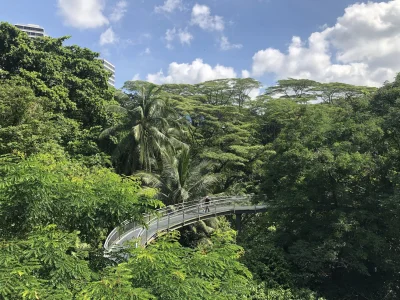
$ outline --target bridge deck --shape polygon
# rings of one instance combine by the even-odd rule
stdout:
[[[242,196],[240,197],[227,197],[212,201],[209,206],[209,211],[205,212],[205,206],[198,202],[193,202],[186,206],[185,205],[174,211],[170,206],[159,211],[158,217],[150,218],[147,224],[147,229],[142,226],[137,226],[133,223],[127,223],[113,230],[108,237],[104,246],[107,251],[112,251],[112,248],[124,245],[128,241],[139,239],[140,245],[145,245],[163,231],[172,230],[197,222],[197,221],[221,215],[251,213],[263,212],[267,209],[267,205],[263,204],[252,205],[249,196]]]

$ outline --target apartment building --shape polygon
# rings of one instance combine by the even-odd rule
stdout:
[[[30,24],[24,25],[20,24],[16,24],[14,25],[22,31],[27,33],[29,37],[34,38],[38,37],[42,37],[46,36],[44,28],[43,28],[38,25]]]
[[[108,71],[112,73],[111,77],[109,78],[108,82],[111,86],[115,87],[115,66],[108,61],[102,58],[100,60],[102,61],[104,68]]]

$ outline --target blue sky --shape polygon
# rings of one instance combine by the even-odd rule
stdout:
[[[323,81],[335,81],[378,86],[386,80],[391,80],[400,69],[399,57],[400,44],[400,0],[359,3],[348,0],[147,0],[20,0],[16,1],[3,1],[0,13],[0,20],[12,23],[37,24],[45,28],[47,34],[53,37],[72,35],[68,43],[86,47],[98,52],[116,66],[117,87],[121,87],[126,80],[138,79],[149,80],[158,83],[191,83],[225,77],[253,77],[270,86],[279,78],[300,77]]]

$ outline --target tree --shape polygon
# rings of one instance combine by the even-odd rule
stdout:
[[[332,104],[338,99],[342,98],[348,101],[354,98],[361,97],[361,96],[370,94],[376,91],[376,88],[370,87],[356,86],[348,84],[333,82],[335,83],[321,83],[316,86],[314,90],[317,94],[325,103]]]
[[[386,144],[380,124],[380,119],[371,114],[370,109],[354,102],[364,103],[364,99],[354,99],[352,105],[340,106],[329,106],[319,105],[311,106],[295,105],[280,123],[280,130],[271,145],[275,153],[267,158],[262,190],[274,201],[268,219],[269,226],[276,226],[276,230],[273,234],[273,243],[283,250],[285,260],[289,263],[297,287],[306,287],[318,291],[329,299],[344,299],[355,295],[367,299],[381,299],[388,295],[389,299],[395,299],[399,289],[395,285],[398,260],[397,242],[389,232],[399,224],[392,221],[397,211],[392,198],[386,198],[394,191],[386,163],[391,160],[384,145]],[[277,114],[270,111],[269,115]]]
[[[301,102],[306,102],[315,98],[314,88],[319,85],[316,81],[311,80],[307,79],[296,79],[291,78],[284,80],[278,80],[277,85],[267,88],[266,95],[271,96],[278,96],[282,98],[294,99]]]
[[[162,162],[163,168],[160,175],[149,173],[140,173],[136,175],[141,177],[145,184],[149,184],[153,187],[159,189],[161,193],[161,198],[165,204],[175,204],[185,202],[185,201],[197,199],[209,192],[213,186],[217,181],[217,177],[211,173],[211,166],[209,162],[205,161],[198,162],[191,159],[190,153],[187,148],[183,148],[176,153],[164,150],[162,154]]]
[[[90,281],[94,274],[90,268],[87,259],[89,252],[89,246],[80,242],[77,232],[68,233],[60,231],[54,226],[48,226],[43,228],[35,229],[23,240],[12,239],[7,241],[0,239],[0,262],[2,267],[0,269],[0,297],[3,299],[75,299],[79,291],[84,287],[86,282]]]
[[[220,79],[216,80],[208,81],[201,83],[194,86],[194,95],[199,95],[203,102],[207,104],[216,105],[231,105],[233,102],[233,96],[235,92],[233,89],[231,82],[231,79]]]
[[[240,108],[241,107],[245,104],[245,102],[250,100],[250,96],[249,95],[252,91],[257,90],[259,90],[262,86],[260,82],[254,79],[250,78],[240,78],[238,79],[234,79],[233,81],[234,97],[236,101]]]
[[[76,46],[62,46],[67,37],[56,39],[48,37],[36,39],[29,39],[26,33],[7,23],[0,23],[0,68],[5,79],[18,77],[21,85],[30,86],[34,92],[35,96],[48,98],[48,104],[56,113],[63,113],[65,117],[80,121],[85,128],[99,124],[105,124],[106,120],[104,105],[112,100],[112,89],[108,86],[107,81],[109,74],[103,67],[101,61],[97,60],[99,54]]]
[[[128,155],[129,159],[132,163],[130,170],[130,174],[139,169],[140,166],[143,170],[151,172],[154,167],[156,167],[161,156],[162,149],[166,147],[181,147],[185,145],[175,137],[179,135],[180,127],[179,120],[175,112],[168,102],[160,96],[161,89],[156,85],[140,81],[126,82],[124,88],[131,92],[130,97],[131,100],[124,103],[126,107],[116,106],[110,106],[109,109],[119,111],[125,115],[125,119],[120,123],[115,126],[109,128],[102,133],[101,137],[111,136],[114,133],[122,132],[122,137],[120,140],[120,144],[117,149],[119,155]],[[135,155],[137,154],[139,166],[135,163]]]
[[[136,288],[143,288],[149,291],[158,298],[167,299],[245,299],[250,297],[253,289],[253,284],[250,273],[237,259],[244,253],[242,248],[234,244],[235,233],[231,230],[223,233],[217,230],[213,235],[211,244],[199,246],[195,249],[185,248],[179,245],[177,232],[168,234],[146,248],[130,248],[130,257],[124,267],[131,278],[132,285]]]
[[[258,82],[250,80],[246,82],[234,79],[228,79],[206,82],[195,86],[182,85],[171,85],[163,86],[163,90],[181,117],[188,121],[185,127],[189,135],[184,141],[190,146],[191,154],[195,160],[207,159],[214,164],[213,172],[217,174],[220,180],[214,192],[219,193],[243,193],[256,191],[261,162],[260,158],[266,153],[265,147],[259,144],[259,128],[258,115],[254,114],[245,107],[241,108],[237,105],[236,95],[242,93],[243,100],[250,89],[245,87]],[[235,85],[243,82],[241,93],[239,88],[235,89]]]
[[[90,132],[96,131],[96,127],[91,128],[90,130],[80,129],[79,123],[75,120],[67,118],[61,114],[54,113],[48,105],[49,99],[41,97],[36,97],[32,89],[28,86],[22,84],[18,77],[11,80],[1,80],[0,91],[0,154],[19,153],[29,155],[44,151],[51,151],[56,148],[64,147],[68,152],[88,157],[96,154],[98,159],[105,156],[98,153],[99,149],[94,141],[94,138],[89,136]]]
[[[139,180],[132,177],[122,178],[110,170],[98,167],[88,168],[81,163],[65,158],[63,151],[56,154],[38,154],[25,159],[12,156],[1,157],[0,164],[0,173],[3,180],[0,184],[0,237],[6,239],[25,236],[33,227],[55,224],[62,230],[67,231],[80,230],[80,239],[96,248],[102,245],[103,239],[113,228],[124,220],[134,218],[138,223],[143,222],[142,213],[149,212],[154,208],[160,207],[161,203],[153,198],[155,191],[149,190],[141,191]]]
[[[180,86],[180,90],[191,91],[190,93],[184,92],[186,93],[179,92],[180,95],[186,96],[195,95],[204,96],[204,102],[208,104],[217,105],[229,105],[236,104],[240,107],[242,107],[246,101],[250,99],[249,95],[253,90],[257,90],[261,88],[261,83],[251,78],[233,78],[229,79],[220,79],[209,81],[195,85],[190,90],[185,86]],[[171,93],[176,93],[178,89],[171,89],[171,84],[166,87]]]

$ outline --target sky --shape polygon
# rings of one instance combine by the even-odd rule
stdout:
[[[147,80],[158,84],[167,83],[195,83],[222,78],[245,77],[255,78],[267,86],[274,85],[277,79],[294,78],[306,78],[322,82],[342,82],[359,85],[380,86],[387,80],[392,81],[400,69],[400,0],[360,2],[349,0],[136,0],[1,0],[0,20],[15,24],[36,24],[44,27],[47,34],[52,37],[72,36],[65,44],[74,44],[92,49],[116,66],[116,87],[120,87],[128,80]]]

